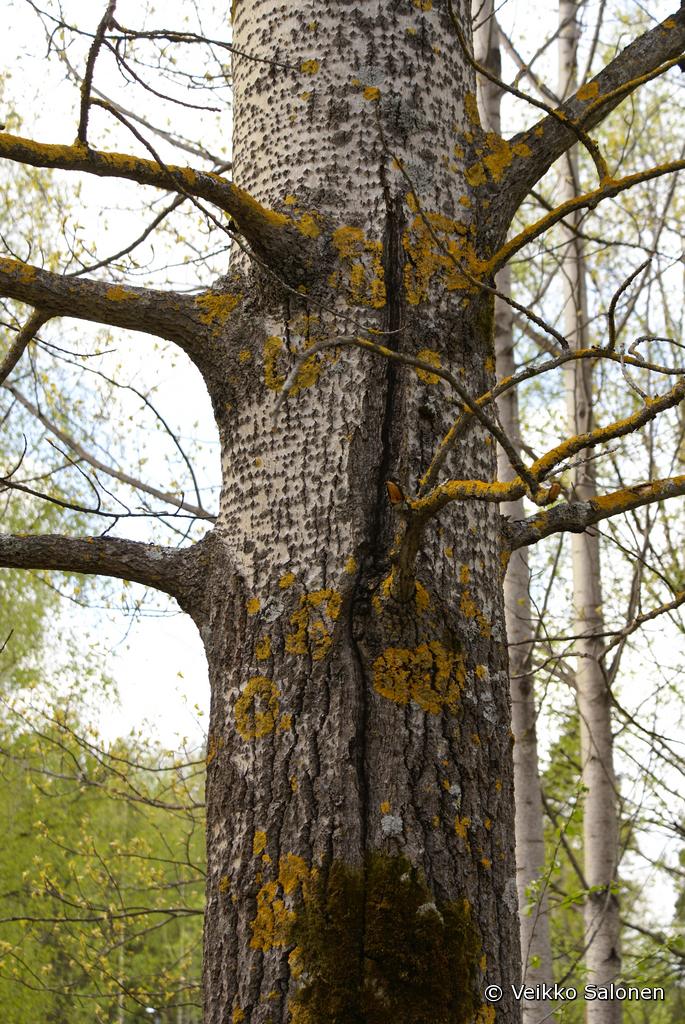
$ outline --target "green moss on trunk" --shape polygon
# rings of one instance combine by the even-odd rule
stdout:
[[[474,1019],[480,1004],[478,988],[481,941],[466,900],[438,901],[431,894],[420,872],[405,858],[377,852],[368,856],[364,867],[358,869],[336,862],[315,873],[305,892],[302,905],[290,932],[296,947],[290,959],[301,982],[291,1005],[293,1024],[463,1024]]]

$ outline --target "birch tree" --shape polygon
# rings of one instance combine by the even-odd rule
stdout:
[[[496,382],[493,341],[493,281],[510,259],[576,209],[594,208],[641,182],[685,168],[682,159],[628,173],[610,169],[588,133],[644,82],[673,68],[685,49],[685,12],[680,11],[635,40],[555,110],[544,110],[510,141],[479,125],[469,4],[418,0],[354,8],[315,0],[232,4],[233,174],[163,162],[141,128],[142,153],[103,150],[88,125],[94,104],[131,129],[130,117],[94,92],[97,57],[103,46],[121,53],[145,32],[121,24],[111,0],[89,46],[73,143],[55,145],[2,133],[0,158],[166,190],[200,206],[235,239],[229,273],[196,294],[51,271],[9,255],[0,260],[0,293],[48,316],[81,319],[164,338],[187,355],[206,385],[220,437],[222,489],[216,520],[199,542],[175,548],[107,534],[0,536],[0,565],[120,577],[169,594],[194,619],[205,647],[212,689],[207,766],[208,869],[204,963],[205,1021],[287,1022],[518,1022],[521,1009],[510,988],[519,975],[509,698],[502,578],[510,554],[562,530],[581,532],[604,518],[685,493],[685,477],[636,481],[616,492],[557,504],[559,471],[578,454],[643,427],[685,396],[684,376],[669,371],[658,395],[629,416],[554,443],[540,456],[522,458],[496,422],[492,403],[522,380],[578,359],[622,364],[610,335],[595,349],[574,351],[556,333],[563,354]],[[508,238],[511,219],[536,182],[577,141],[592,153],[598,182]],[[525,496],[538,508],[516,523],[500,520],[496,505]],[[30,343],[32,320],[10,345],[17,366]],[[496,478],[496,442],[515,470],[511,481]],[[3,487],[36,491],[10,466]],[[484,997],[487,985],[503,989],[497,1008]],[[170,48],[182,41],[168,29],[159,38]],[[160,489],[156,500],[184,501]]]
[[[584,804],[584,874],[588,890],[584,910],[585,932],[585,961],[588,982],[602,987],[617,979],[620,968],[620,919],[616,889],[619,849],[617,817],[617,796],[612,747],[611,696],[601,665],[603,621],[599,536],[590,529],[571,538],[573,593],[572,634],[578,637],[575,684],[580,726],[582,779],[586,792]],[[587,348],[588,307],[585,260],[578,213],[573,213],[565,231],[567,238],[562,268],[564,332],[574,349]],[[586,433],[592,429],[594,402],[591,363],[580,361],[566,364],[564,375],[569,426],[571,433]],[[559,7],[559,73],[558,94],[562,99],[576,91],[580,30],[577,0],[561,0]],[[584,501],[596,498],[595,461],[582,457],[572,473],[572,488],[576,499]],[[622,1017],[620,1000],[590,1001],[586,1009],[587,1024],[620,1024]],[[570,149],[562,162],[561,201],[573,201],[578,190],[579,170],[576,148]]]
[[[515,833],[517,892],[520,912],[521,980],[532,987],[553,983],[552,955],[549,928],[547,888],[543,881],[546,863],[543,812],[537,746],[537,712],[533,673],[531,669],[534,628],[530,594],[530,570],[526,546],[515,552],[509,560],[503,583],[506,631],[509,645],[509,672],[511,689],[515,806]],[[496,277],[496,287],[502,294],[495,298],[494,342],[497,374],[501,377],[513,377],[517,369],[514,350],[513,309],[507,300],[511,294],[511,269],[505,265]],[[482,4],[474,4],[474,20],[480,24],[475,36],[475,56],[497,78],[501,77],[501,53],[500,32],[492,0]],[[482,125],[487,131],[501,134],[501,103],[503,91],[499,84],[480,75],[479,86]],[[517,389],[512,389],[499,398],[498,409],[501,426],[517,452],[522,455],[522,440]],[[550,1008],[547,998],[534,998],[524,1001],[522,1012],[524,1024],[531,1024],[549,1016]],[[525,518],[523,497],[500,505],[500,514],[514,521]],[[498,479],[511,480],[515,473],[502,446],[497,446]]]

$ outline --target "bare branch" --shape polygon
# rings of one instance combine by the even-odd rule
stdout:
[[[199,545],[186,549],[175,549],[118,538],[100,537],[77,538],[60,535],[26,536],[0,534],[0,566],[4,568],[34,569],[106,576],[140,583],[176,597],[180,601],[189,596],[193,578],[194,554]]]
[[[173,165],[164,167],[152,160],[116,152],[97,151],[77,142],[70,146],[46,144],[0,132],[0,157],[33,166],[84,172],[102,177],[121,178],[205,200],[231,216],[257,255],[269,265],[275,265],[283,272],[288,271],[288,279],[300,281],[306,270],[306,255],[312,252],[312,242],[288,216],[266,209],[246,192],[216,173]]]
[[[649,504],[685,494],[685,474],[629,487],[585,501],[559,504],[528,519],[518,522],[506,523],[505,528],[509,548],[513,550],[536,543],[543,538],[559,532],[583,532],[589,527],[605,519]]]
[[[202,311],[192,299],[177,293],[134,287],[124,287],[86,278],[67,277],[7,258],[0,257],[0,295],[24,302],[40,310],[44,320],[53,316],[67,316],[153,334],[174,342],[192,354],[206,334],[208,329],[202,318]]]
[[[653,29],[632,42],[593,79],[583,85],[572,97],[542,120],[511,140],[512,161],[499,183],[498,192],[506,209],[508,222],[528,192],[560,156],[577,142],[577,129],[589,130],[598,124],[639,86],[663,73],[676,64],[685,50],[685,7],[679,10]]]

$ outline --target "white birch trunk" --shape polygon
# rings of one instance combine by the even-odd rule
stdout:
[[[584,873],[590,891],[584,906],[585,958],[588,984],[605,985],[616,979],[620,969],[620,930],[618,901],[612,889],[617,877],[618,846],[617,797],[613,761],[610,697],[599,661],[603,624],[599,542],[596,531],[572,535],[573,615],[572,632],[584,638],[576,641],[577,660],[575,674],[580,728],[582,779],[586,792],[584,807]],[[563,330],[571,345],[586,347],[587,304],[582,241],[570,229],[562,271],[564,294]],[[589,360],[566,364],[565,385],[569,431],[578,434],[591,429],[593,418],[592,378]],[[577,87],[578,6],[576,0],[561,0],[559,8],[561,29],[559,39],[559,92],[562,99]],[[586,1024],[621,1024],[621,1002],[597,1000],[586,1003]],[[574,470],[573,485],[576,499],[586,501],[596,495],[594,463],[586,460]],[[562,162],[562,201],[576,194],[578,177],[577,150],[570,150]]]
[[[535,986],[553,982],[547,894],[542,878],[545,867],[544,826],[537,747],[537,716],[533,675],[529,667],[533,626],[530,596],[530,574],[527,548],[521,548],[510,557],[504,584],[505,617],[509,647],[510,685],[512,704],[512,731],[514,735],[514,775],[517,889],[519,902],[522,979],[526,985]],[[494,11],[494,0],[474,3],[474,12],[482,26],[476,33],[475,52],[478,61],[499,76],[501,71],[499,30]],[[495,348],[498,377],[512,376],[515,370],[512,308],[502,300],[495,299]],[[501,133],[501,90],[483,78],[479,81],[479,98],[483,124],[487,131]],[[507,436],[520,452],[521,438],[517,389],[512,389],[500,398],[498,405],[500,422]],[[550,1015],[549,1000],[527,1000],[523,1005],[523,1024],[534,1024]],[[500,505],[501,514],[516,521],[525,518],[523,500]],[[498,478],[504,481],[512,478],[514,473],[504,452],[498,447]],[[506,266],[497,276],[497,287],[503,294],[510,295],[512,274]]]

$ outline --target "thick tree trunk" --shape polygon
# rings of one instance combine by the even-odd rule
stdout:
[[[537,715],[533,674],[530,668],[531,648],[534,630],[530,596],[530,576],[528,551],[525,547],[513,552],[509,562],[504,583],[505,618],[508,642],[514,754],[515,823],[517,888],[520,914],[520,938],[523,982],[532,987],[553,983],[547,892],[543,879],[545,868],[544,823],[537,746]],[[479,63],[501,77],[499,30],[494,10],[494,0],[474,3],[474,16],[482,26],[475,38],[475,53]],[[495,302],[495,346],[498,378],[510,377],[516,372],[512,307],[498,297]],[[499,134],[501,130],[501,89],[484,77],[479,82],[479,97],[484,128]],[[521,452],[521,436],[517,389],[511,389],[498,400],[498,409],[501,426],[517,450]],[[523,1024],[536,1024],[550,1015],[550,1005],[547,999],[534,999],[523,1002]],[[525,519],[523,499],[500,505],[501,515],[516,521]],[[498,447],[498,480],[510,480],[515,475],[503,450]],[[511,272],[506,266],[497,276],[497,287],[505,296],[511,293]]]
[[[497,1018],[515,1023],[520,1015],[509,988],[518,976],[518,930],[513,839],[512,763],[498,515],[488,503],[458,504],[426,533],[408,594],[390,555],[403,510],[386,499],[387,479],[412,492],[459,407],[439,377],[350,349],[313,355],[291,376],[297,351],[335,336],[361,333],[360,323],[389,333],[381,340],[394,349],[450,369],[476,395],[489,386],[494,368],[491,299],[471,287],[458,266],[476,260],[477,209],[465,174],[465,153],[478,129],[472,73],[465,67],[442,4],[372,5],[370,11],[304,0],[284,6],[271,0],[234,4],[234,42],[241,50],[300,66],[290,72],[238,57],[235,68],[235,180],[323,243],[320,265],[304,268],[306,292],[286,288],[273,276],[235,261],[230,284],[236,307],[230,322],[231,362],[211,395],[221,431],[224,484],[218,533],[208,565],[206,609],[196,616],[206,644],[212,687],[207,789],[209,866],[205,951],[206,1022],[399,1022],[432,1024],[495,1020],[482,995],[486,983],[503,986]],[[495,446],[478,428],[449,459],[449,473],[458,478],[494,478]],[[442,255],[433,233],[453,255]],[[468,12],[454,5],[465,27]]]
[[[598,533],[591,531],[572,534],[573,618],[572,633],[580,637],[575,646],[578,655],[575,672],[576,695],[580,724],[582,779],[586,792],[583,823],[585,879],[590,890],[584,905],[585,962],[588,983],[603,986],[615,981],[620,970],[620,927],[618,899],[612,890],[617,878],[618,856],[617,795],[613,761],[610,694],[599,661],[602,648],[603,616]],[[575,347],[586,347],[588,315],[582,239],[570,229],[563,264],[564,302],[564,334]],[[579,360],[564,367],[569,429],[574,433],[586,432],[594,426],[591,363]],[[560,0],[560,94],[563,98],[575,89],[579,26],[576,0]],[[587,1024],[620,1024],[623,1015],[620,1001],[598,1000],[586,1003]],[[593,462],[586,459],[573,471],[574,498],[586,502],[597,495]],[[562,202],[578,192],[578,164],[576,151],[571,149],[562,162]],[[574,214],[571,223],[578,228],[580,219]]]

